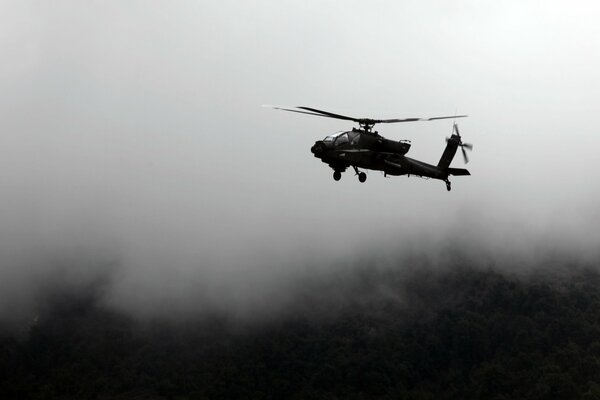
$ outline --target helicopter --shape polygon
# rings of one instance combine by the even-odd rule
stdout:
[[[349,131],[341,131],[327,136],[322,140],[316,141],[311,148],[312,154],[333,169],[333,179],[338,182],[343,174],[349,167],[353,168],[360,183],[366,182],[367,174],[358,168],[382,171],[385,177],[407,175],[441,180],[445,182],[447,190],[451,191],[451,183],[448,176],[465,176],[471,173],[466,169],[449,167],[459,147],[461,148],[465,163],[469,161],[465,149],[472,150],[472,144],[462,142],[458,126],[454,121],[451,136],[446,139],[446,147],[437,165],[428,164],[405,156],[411,146],[411,142],[407,140],[393,141],[382,136],[372,128],[377,124],[408,122],[463,118],[468,115],[460,115],[424,118],[384,119],[356,118],[303,106],[290,107],[266,106],[274,109],[336,119],[354,121],[360,126]]]

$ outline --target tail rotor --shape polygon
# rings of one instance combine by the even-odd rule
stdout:
[[[473,149],[473,145],[469,143],[463,143],[460,134],[458,126],[455,122],[453,125],[453,133],[451,137],[450,138],[446,138],[446,142],[454,138],[458,141],[458,146],[461,147],[463,158],[466,165],[469,161],[466,150],[467,149],[471,151]]]

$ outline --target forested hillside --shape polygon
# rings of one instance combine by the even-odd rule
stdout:
[[[5,399],[90,398],[111,399],[139,398],[202,399],[254,398],[259,399],[321,399],[325,398],[440,399],[600,399],[600,274],[584,269],[559,274],[537,273],[519,277],[489,270],[455,269],[442,272],[432,271],[410,274],[362,271],[347,287],[332,289],[330,297],[326,289],[335,287],[335,281],[303,292],[302,305],[277,317],[258,321],[235,322],[226,315],[214,315],[177,321],[142,321],[100,307],[93,293],[70,293],[53,296],[32,326],[18,335],[6,333],[0,341],[0,392]]]

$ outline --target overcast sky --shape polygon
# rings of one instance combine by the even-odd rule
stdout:
[[[0,204],[1,287],[7,310],[33,301],[25,293],[49,277],[76,283],[88,276],[86,271],[95,263],[119,263],[107,302],[137,304],[182,304],[193,295],[213,303],[224,292],[233,299],[242,287],[264,301],[266,283],[294,275],[297,270],[385,247],[402,249],[408,243],[435,243],[449,236],[484,244],[521,247],[549,239],[578,251],[594,250],[598,245],[600,120],[597,113],[600,102],[600,5],[593,1],[301,1],[4,1],[0,3],[0,182],[2,189]],[[335,131],[352,128],[352,123],[261,108],[263,104],[311,106],[357,117],[392,118],[469,114],[458,122],[465,141],[475,144],[468,167],[473,176],[454,178],[452,193],[439,181],[400,177],[387,179],[373,170],[363,185],[350,172],[334,183],[331,170],[309,153],[312,143]],[[414,141],[409,156],[436,164],[452,128],[451,120],[377,126],[383,136]],[[452,166],[463,167],[460,156]]]

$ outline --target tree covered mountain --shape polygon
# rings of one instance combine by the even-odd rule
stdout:
[[[104,399],[230,399],[235,398],[290,399],[454,399],[458,398],[513,399],[600,399],[600,275],[593,270],[579,269],[560,274],[543,272],[518,277],[508,273],[459,267],[442,271],[427,270],[408,275],[393,271],[362,271],[336,288],[335,280],[305,289],[297,301],[302,304],[284,315],[260,321],[236,322],[223,313],[174,321],[141,321],[100,306],[94,292],[56,294],[48,300],[37,321],[20,336],[5,334],[0,341],[0,392],[5,399],[93,398]]]

